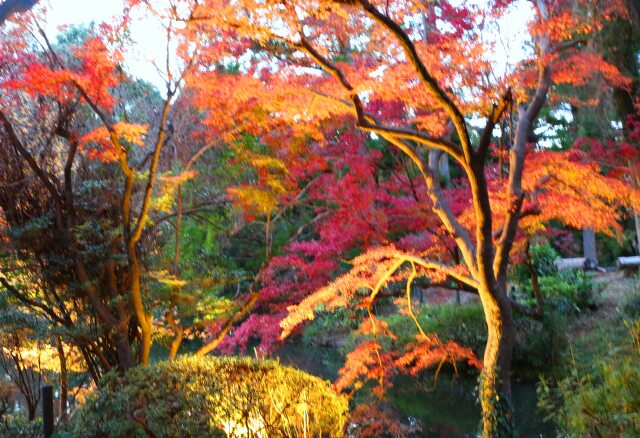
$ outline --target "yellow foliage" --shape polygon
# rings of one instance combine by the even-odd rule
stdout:
[[[162,284],[169,286],[179,286],[177,287],[183,286],[187,284],[187,282],[179,279],[174,275],[165,270],[161,271],[154,271],[149,273],[156,281]]]
[[[273,192],[253,187],[232,187],[227,190],[230,197],[246,209],[257,215],[267,215],[275,209],[277,205],[277,197]]]

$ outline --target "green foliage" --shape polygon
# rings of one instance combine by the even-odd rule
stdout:
[[[550,310],[562,313],[579,313],[597,307],[597,290],[590,275],[580,270],[574,270],[558,271],[555,263],[559,256],[558,252],[549,244],[542,245],[532,245],[529,250],[531,264],[537,273],[540,289],[546,303]],[[524,264],[518,264],[511,269],[511,280],[519,286],[516,292],[518,300],[528,305],[535,306],[536,302],[534,297],[531,276],[528,267]]]
[[[555,262],[560,258],[559,254],[550,244],[545,244],[543,245],[532,245],[529,249],[529,255],[531,259],[531,264],[539,276],[555,276],[558,272]],[[511,280],[521,285],[530,284],[530,273],[528,268],[524,263],[520,263],[511,267]]]
[[[35,337],[46,339],[51,336],[51,328],[46,320],[33,314],[25,312],[18,308],[9,306],[4,299],[4,294],[0,292],[0,333],[15,333],[21,331],[28,330],[36,335]]]
[[[150,435],[160,437],[247,436],[248,431],[265,433],[271,436],[341,436],[348,417],[348,403],[346,397],[336,394],[327,382],[298,370],[282,366],[275,362],[226,357],[188,357],[177,360],[157,363],[152,366],[132,368],[123,376],[114,373],[106,374],[99,388],[73,418],[67,434],[74,437],[132,437]]]
[[[560,271],[557,275],[544,277],[539,277],[540,287],[547,303],[557,310],[562,313],[580,313],[597,307],[599,290],[594,286],[592,278],[589,274],[579,270],[575,271]]]
[[[516,315],[515,322],[515,333],[516,339],[513,355],[513,363],[514,371],[520,375],[539,372],[558,361],[561,352],[565,346],[565,336],[561,329],[562,318],[557,312],[548,312],[543,321],[536,321],[529,318]],[[436,306],[425,306],[416,310],[416,315],[425,332],[438,334],[439,338],[444,341],[453,341],[463,346],[471,348],[478,356],[482,357],[487,339],[487,330],[482,306],[478,304],[470,305],[445,304]],[[414,322],[409,317],[401,315],[393,315],[385,318],[391,330],[398,338],[399,343],[404,344],[412,341],[417,329]]]
[[[302,340],[305,345],[313,346],[330,343],[329,341],[337,336],[344,338],[352,331],[357,329],[359,324],[359,319],[354,311],[344,308],[339,308],[330,312],[319,312],[317,316],[304,330]]]
[[[598,436],[637,437],[640,431],[640,320],[628,325],[632,334],[633,342],[627,344],[626,348],[612,349],[606,357],[597,359],[595,364],[590,371],[582,371],[574,364],[571,375],[559,382],[555,389],[544,379],[539,387],[540,405],[558,425],[560,430],[570,436]]]
[[[43,425],[42,420],[39,416],[34,421],[28,421],[26,417],[22,415],[7,415],[0,423],[0,436],[7,438],[33,438],[40,437],[41,435]]]
[[[426,333],[436,333],[442,341],[453,341],[461,345],[472,348],[477,354],[483,351],[487,337],[487,330],[483,311],[481,305],[469,305],[446,304],[435,306],[425,306],[419,309],[417,316],[418,320]],[[391,329],[402,342],[411,342],[416,331],[415,323],[408,316],[395,315],[390,318],[389,322]]]
[[[635,282],[634,287],[630,293],[626,296],[622,305],[622,310],[625,315],[630,318],[635,319],[640,319],[640,278]]]
[[[512,367],[518,375],[535,381],[540,372],[548,372],[549,368],[561,362],[562,352],[566,350],[567,338],[564,329],[566,322],[566,317],[560,312],[547,308],[541,322],[524,316],[516,315],[515,323],[516,341],[514,347]]]
[[[626,256],[635,255],[636,251],[635,246],[637,237],[632,218],[628,218],[622,222],[623,228],[622,232],[614,237],[605,235],[598,235],[597,240],[597,247],[598,261],[601,266],[614,266],[618,258]]]
[[[41,418],[37,418],[33,421],[28,421],[26,417],[22,414],[13,412],[13,404],[15,400],[17,389],[14,384],[9,380],[1,379],[0,380],[0,436],[8,438],[33,438],[38,437],[42,428]]]
[[[529,250],[532,263],[539,276],[551,276],[557,274],[558,270],[556,265],[556,261],[561,255],[549,244],[542,245],[532,245]]]

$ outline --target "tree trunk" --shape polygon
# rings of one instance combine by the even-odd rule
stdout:
[[[64,349],[62,341],[59,337],[57,343],[57,350],[59,358],[60,365],[59,386],[59,419],[65,419],[67,412],[68,390],[68,374]]]
[[[133,304],[137,319],[139,324],[141,337],[141,342],[139,346],[139,362],[143,365],[149,365],[152,340],[152,316],[146,312],[142,298],[141,281],[141,271],[135,240],[130,240],[128,247],[128,253],[131,272],[130,273],[130,285]]]
[[[36,408],[38,407],[28,400],[27,400],[28,420],[30,422],[34,421],[35,420],[36,412]]]
[[[480,379],[480,397],[483,419],[482,438],[513,436],[515,432],[513,409],[511,400],[510,368],[515,334],[511,307],[504,290],[491,291],[486,287],[479,290],[488,329],[488,337],[483,360],[483,368]]]
[[[536,306],[539,313],[542,314],[544,307],[544,298],[540,286],[539,282],[538,273],[533,263],[531,256],[530,249],[530,244],[528,240],[525,249],[525,254],[526,258],[524,263],[529,273],[533,292],[536,300]]]
[[[591,260],[597,263],[596,239],[594,231],[592,228],[585,228],[583,231],[583,244],[584,256],[587,261]]]
[[[131,351],[131,345],[127,331],[128,327],[124,322],[120,322],[117,327],[115,335],[116,351],[117,351],[119,366],[121,371],[125,371],[135,366],[135,361]]]
[[[173,360],[177,355],[180,346],[182,342],[184,331],[183,327],[175,320],[174,313],[174,306],[170,306],[172,307],[166,312],[165,318],[174,332],[174,338],[172,341],[168,358],[169,360]]]
[[[451,182],[450,168],[449,163],[449,154],[442,154],[438,163],[439,173],[441,178],[441,182],[443,183],[445,187],[449,187]]]

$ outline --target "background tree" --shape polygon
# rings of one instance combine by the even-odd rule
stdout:
[[[138,362],[148,363],[152,339],[152,318],[143,299],[143,277],[139,249],[140,245],[154,244],[152,239],[141,242],[153,205],[161,153],[167,141],[166,132],[171,103],[181,80],[180,74],[167,82],[167,98],[161,99],[142,84],[125,85],[130,82],[117,65],[122,53],[116,44],[121,28],[106,26],[76,41],[71,38],[67,51],[59,50],[50,43],[34,20],[4,36],[4,56],[18,61],[4,67],[3,87],[6,91],[0,120],[3,126],[3,179],[2,208],[6,225],[3,233],[6,238],[3,285],[18,301],[70,331],[70,339],[83,351],[91,375],[97,380],[103,372],[115,366],[125,370]],[[116,104],[118,97],[141,90],[144,104],[156,102],[136,113],[138,123],[132,123],[131,104],[135,103],[130,94],[128,103],[122,106]],[[39,31],[44,49],[40,52],[31,51],[29,29]],[[147,127],[146,122],[155,133],[146,137]],[[135,151],[148,145],[149,152]],[[15,275],[26,268],[27,275]]]

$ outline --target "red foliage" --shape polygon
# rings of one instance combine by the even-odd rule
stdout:
[[[114,111],[117,100],[113,93],[116,86],[126,79],[118,66],[123,60],[121,53],[112,42],[116,40],[118,28],[101,24],[98,29],[99,34],[85,39],[80,46],[72,46],[70,56],[55,53],[39,54],[33,52],[26,29],[5,35],[0,44],[12,48],[2,53],[9,64],[2,63],[0,71],[0,86],[6,92],[2,104],[20,100],[20,96],[24,93],[38,102],[38,113],[44,117],[48,113],[53,113],[57,108],[89,100],[101,110],[109,114]],[[74,133],[74,138],[79,139],[80,145],[90,158],[105,161],[114,161],[118,155],[104,126],[91,131]],[[128,144],[143,145],[142,139],[146,131],[146,126],[120,122],[113,126],[115,133]]]
[[[328,311],[340,307],[369,309],[389,284],[410,282],[418,276],[433,284],[463,282],[475,288],[479,276],[467,255],[469,267],[461,264],[460,243],[453,240],[453,232],[434,211],[434,194],[406,155],[353,128],[354,107],[359,103],[357,126],[366,128],[363,118],[380,119],[372,125],[401,130],[418,129],[420,134],[455,143],[449,121],[453,105],[468,120],[488,115],[505,88],[511,86],[514,106],[530,102],[543,66],[550,66],[552,84],[579,87],[599,77],[608,85],[625,86],[629,81],[600,56],[582,50],[582,41],[621,11],[618,1],[588,8],[576,8],[574,2],[536,2],[540,10],[528,27],[532,41],[546,45],[543,57],[533,49],[515,69],[495,73],[487,57],[494,47],[483,37],[488,19],[494,20],[504,14],[511,2],[502,0],[475,7],[447,1],[431,2],[311,2],[300,0],[276,5],[268,2],[260,7],[238,8],[224,0],[205,0],[192,10],[194,25],[188,30],[213,42],[232,33],[238,41],[251,41],[252,48],[238,74],[206,64],[191,79],[199,105],[207,110],[206,121],[214,136],[231,116],[241,130],[258,138],[268,149],[266,155],[282,165],[277,173],[253,156],[243,157],[257,169],[257,179],[233,194],[238,203],[254,217],[258,198],[266,200],[262,215],[302,206],[311,209],[313,220],[269,263],[262,276],[261,292],[255,315],[242,324],[225,344],[246,346],[248,337],[259,337],[263,349],[274,347],[273,333],[279,323],[286,337],[305,321],[312,320],[318,310]],[[618,208],[638,204],[638,193],[605,174],[576,150],[561,152],[539,149],[530,145],[522,185],[524,201],[513,253],[514,259],[524,237],[544,231],[551,221],[578,228],[589,226],[608,234],[619,232]],[[442,343],[430,334],[421,334],[405,353],[383,352],[384,341],[370,336],[349,355],[338,384],[342,387],[373,379],[381,382],[398,366],[417,371],[441,361],[465,360],[475,367],[480,364],[466,348]],[[494,158],[502,154],[503,168],[492,157],[482,164],[490,206],[489,253],[495,253],[507,218],[514,212],[515,196],[503,174],[510,157],[491,146]],[[439,202],[445,203],[472,247],[476,245],[481,226],[471,184],[463,178],[451,181]],[[389,27],[372,25],[372,8],[405,30],[416,51],[411,53]],[[425,69],[452,102],[441,99],[421,70]],[[418,162],[426,162],[427,149],[414,142]],[[553,100],[569,100],[559,92],[563,87],[551,87]],[[343,260],[350,260],[352,267],[346,274]],[[413,56],[420,58],[420,67],[410,61]],[[415,274],[402,268],[417,266]],[[410,257],[427,261],[422,266]],[[452,158],[450,165],[460,171]]]
[[[87,133],[80,138],[80,142],[81,150],[86,151],[89,158],[94,159],[98,159],[104,162],[116,161],[119,156],[111,140],[110,135],[106,127],[102,126]],[[128,146],[128,144],[140,146],[144,146],[143,138],[147,131],[148,126],[121,122],[114,124],[113,129],[120,141],[124,141]],[[98,146],[90,149],[89,145]]]
[[[402,424],[399,417],[390,409],[385,407],[379,404],[360,404],[354,408],[350,415],[350,429],[355,436],[363,438],[368,437],[397,436],[407,436],[413,433],[420,432],[419,426],[411,426]]]
[[[12,90],[25,92],[34,97],[39,96],[46,96],[54,98],[58,102],[64,103],[77,98],[78,92],[73,83],[79,84],[84,89],[91,100],[104,109],[111,110],[116,101],[110,90],[122,80],[117,72],[117,63],[120,59],[118,55],[110,52],[100,38],[96,37],[85,40],[82,46],[74,48],[73,55],[79,67],[72,69],[66,69],[57,65],[53,66],[36,60],[25,65],[18,78],[4,82],[2,86]]]

